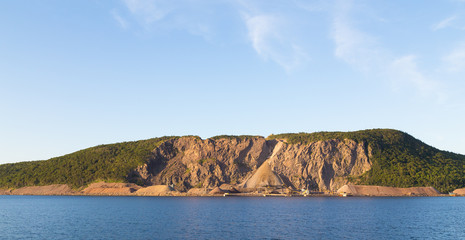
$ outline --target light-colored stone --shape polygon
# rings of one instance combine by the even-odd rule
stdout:
[[[143,188],[142,188],[135,192],[136,195],[145,196],[164,196],[173,195],[174,193],[173,189],[166,185],[153,185],[155,186],[151,186]]]
[[[135,184],[129,183],[116,183],[96,182],[98,183],[93,183],[88,186],[88,187],[81,191],[81,194],[88,195],[120,195],[122,196],[127,195],[131,195],[136,191],[141,188],[141,187]]]
[[[356,196],[436,196],[441,195],[439,191],[432,187],[421,187],[401,188],[381,186],[354,185],[345,185],[336,191],[341,194],[344,193],[350,194]]]
[[[462,189],[457,189],[452,192],[454,193],[461,196],[465,196],[465,188],[460,188]]]
[[[32,186],[24,187],[12,190],[11,193],[13,195],[72,195],[76,194],[76,191],[73,191],[68,185],[64,184],[53,184],[55,185],[39,186]]]
[[[140,181],[153,185],[172,185],[176,190],[184,192],[193,187],[208,188],[212,189],[225,183],[236,186],[250,178],[266,160],[273,171],[281,178],[284,185],[297,189],[306,188],[319,191],[335,191],[348,182],[348,176],[358,176],[371,169],[371,150],[364,141],[358,143],[352,140],[330,140],[314,142],[307,144],[291,144],[278,140],[267,140],[263,137],[208,139],[204,140],[194,137],[183,137],[176,139],[168,140],[152,151],[152,156],[146,165],[135,170],[133,175],[138,176]]]

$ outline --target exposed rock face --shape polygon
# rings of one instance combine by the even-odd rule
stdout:
[[[347,193],[356,196],[436,196],[441,195],[439,191],[432,187],[420,187],[402,188],[378,186],[354,185],[345,185],[336,192],[341,193]]]
[[[213,195],[215,195],[227,193],[228,192],[221,189],[218,187],[217,187],[215,188],[208,193],[208,194]]]
[[[241,191],[239,191],[233,186],[229,184],[222,184],[219,188],[224,191],[230,193],[238,193]]]
[[[167,141],[154,150],[152,157],[147,164],[137,169],[131,174],[130,179],[139,179],[149,185],[174,185],[175,189],[181,191],[186,191],[193,187],[206,187],[213,188],[224,183],[238,184],[252,171],[258,168],[265,160],[268,157],[274,146],[275,142],[268,142],[263,138],[260,137],[248,139],[235,139],[203,140],[193,137],[184,137]]]
[[[314,142],[307,145],[297,144],[293,145],[275,140],[266,140],[262,137],[209,139],[204,140],[194,137],[183,137],[176,139],[168,140],[153,151],[148,163],[134,170],[128,177],[130,181],[143,183],[149,185],[170,185],[179,191],[186,191],[192,188],[207,188],[212,189],[224,183],[235,185],[243,183],[253,175],[260,166],[266,161],[272,171],[276,173],[285,185],[298,189],[307,187],[314,190],[336,190],[347,183],[347,176],[357,176],[371,169],[371,151],[365,143],[358,143],[352,140],[333,140]]]
[[[347,183],[347,176],[358,176],[371,169],[372,164],[370,160],[371,155],[371,151],[365,143],[358,143],[352,140],[331,140],[327,141],[320,141],[305,145],[298,144],[294,145],[285,144],[270,161],[273,170],[279,174],[287,184],[299,189],[307,186],[311,189],[323,191],[328,190],[335,191],[342,186]]]

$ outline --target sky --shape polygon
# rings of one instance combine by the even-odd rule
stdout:
[[[465,0],[417,0],[407,1],[351,0],[331,1],[277,0],[98,0],[76,1],[45,0],[0,1],[0,163],[49,159],[96,145],[166,136],[195,135],[206,138],[218,135],[262,135],[293,132],[348,131],[378,128],[400,129],[439,149],[465,154]]]

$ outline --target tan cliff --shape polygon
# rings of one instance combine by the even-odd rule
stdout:
[[[289,144],[280,140],[268,140],[262,137],[226,137],[203,140],[197,137],[179,137],[164,142],[152,151],[146,163],[131,171],[127,177],[128,183],[93,183],[80,190],[72,190],[66,185],[37,186],[25,187],[12,190],[1,190],[0,194],[58,195],[62,194],[69,195],[77,194],[84,195],[172,195],[176,193],[186,193],[190,195],[204,195],[209,193],[217,187],[228,185],[227,189],[233,189],[245,192],[252,192],[258,188],[270,187],[277,188],[285,188],[297,190],[304,188],[313,191],[329,191],[334,192],[348,182],[348,178],[358,176],[371,169],[371,148],[364,142],[359,143],[352,140],[334,140],[318,141],[307,144]],[[213,192],[222,192],[222,188]]]
[[[233,185],[244,185],[264,163],[269,164],[270,170],[278,176],[285,186],[295,189],[307,188],[320,191],[335,191],[347,183],[350,176],[358,176],[369,170],[372,164],[370,160],[372,150],[364,143],[358,143],[352,140],[332,140],[313,142],[309,144],[290,144],[277,140],[267,140],[261,137],[207,139],[203,140],[197,137],[183,137],[166,141],[157,148],[153,150],[152,155],[146,164],[135,169],[128,177],[130,181],[141,183],[145,185],[169,185],[178,191],[185,192],[192,188],[207,188],[212,189],[225,183]]]

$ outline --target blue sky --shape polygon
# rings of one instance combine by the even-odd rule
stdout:
[[[198,135],[204,138],[222,134],[246,134],[267,136],[272,133],[330,131],[347,131],[376,128],[390,128],[402,130],[437,148],[465,154],[465,15],[465,1],[453,0],[431,1],[311,1],[171,0],[71,1],[49,0],[1,1],[0,10],[0,163],[46,159],[100,144],[143,139],[168,135]]]

